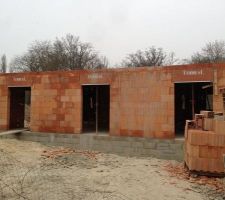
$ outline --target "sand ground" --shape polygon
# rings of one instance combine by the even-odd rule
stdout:
[[[59,155],[54,158],[48,158],[42,154],[48,155],[48,151],[53,151],[60,147],[52,147],[43,145],[39,143],[20,141],[12,139],[0,139],[0,199],[46,199],[50,200],[63,199],[63,200],[72,199],[98,200],[105,199],[144,200],[187,200],[216,199],[207,195],[202,189],[196,189],[196,185],[187,181],[171,177],[167,171],[163,169],[168,162],[172,162],[176,164],[176,161],[169,161],[152,158],[144,158],[126,157],[110,154],[106,154],[91,152],[83,152],[76,150],[71,153]]]

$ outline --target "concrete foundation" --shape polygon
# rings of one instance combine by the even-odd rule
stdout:
[[[154,139],[135,137],[122,137],[112,136],[105,134],[69,134],[41,133],[25,131],[19,134],[1,135],[0,134],[0,138],[15,138],[21,140],[29,141],[40,142],[47,145],[59,146],[63,146],[75,148],[85,150],[90,150],[99,151],[105,153],[113,153],[126,156],[135,156],[146,157],[150,156],[162,159],[175,160],[179,161],[183,161],[183,155],[184,139],[167,139],[169,140],[161,139]]]

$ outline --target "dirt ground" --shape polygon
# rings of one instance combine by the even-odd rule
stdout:
[[[144,158],[126,157],[110,154],[104,154],[97,152],[80,151],[75,149],[70,149],[46,146],[38,143],[21,141],[10,139],[0,139],[0,199],[41,199],[54,200],[61,199],[66,200],[72,199],[99,200],[103,199],[142,200],[178,200],[225,199],[225,194],[216,191],[211,189],[207,186],[197,184],[171,176],[169,172],[164,167],[169,164],[180,164],[175,161],[169,161],[152,158]]]

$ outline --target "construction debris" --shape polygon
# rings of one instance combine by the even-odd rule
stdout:
[[[96,161],[97,157],[96,157],[99,153],[100,152],[96,152],[85,150],[76,150],[71,148],[67,148],[61,147],[60,148],[48,150],[44,150],[41,155],[42,157],[47,159],[50,158],[48,159],[53,159],[67,155],[74,154],[79,154],[84,156],[90,159],[95,159]]]
[[[195,184],[208,186],[220,193],[224,193],[225,191],[225,185],[223,182],[224,180],[220,178],[209,177],[205,176],[199,176],[195,174],[190,174],[189,170],[187,169],[183,163],[175,164],[174,164],[170,162],[164,166],[164,171],[165,169],[169,173],[171,177],[177,177],[175,178],[186,180],[190,182],[191,183],[195,183]]]

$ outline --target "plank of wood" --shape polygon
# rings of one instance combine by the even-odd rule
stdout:
[[[0,137],[2,135],[6,135],[13,134],[20,133],[24,131],[27,131],[29,129],[14,129],[16,130],[11,130],[0,132]]]

